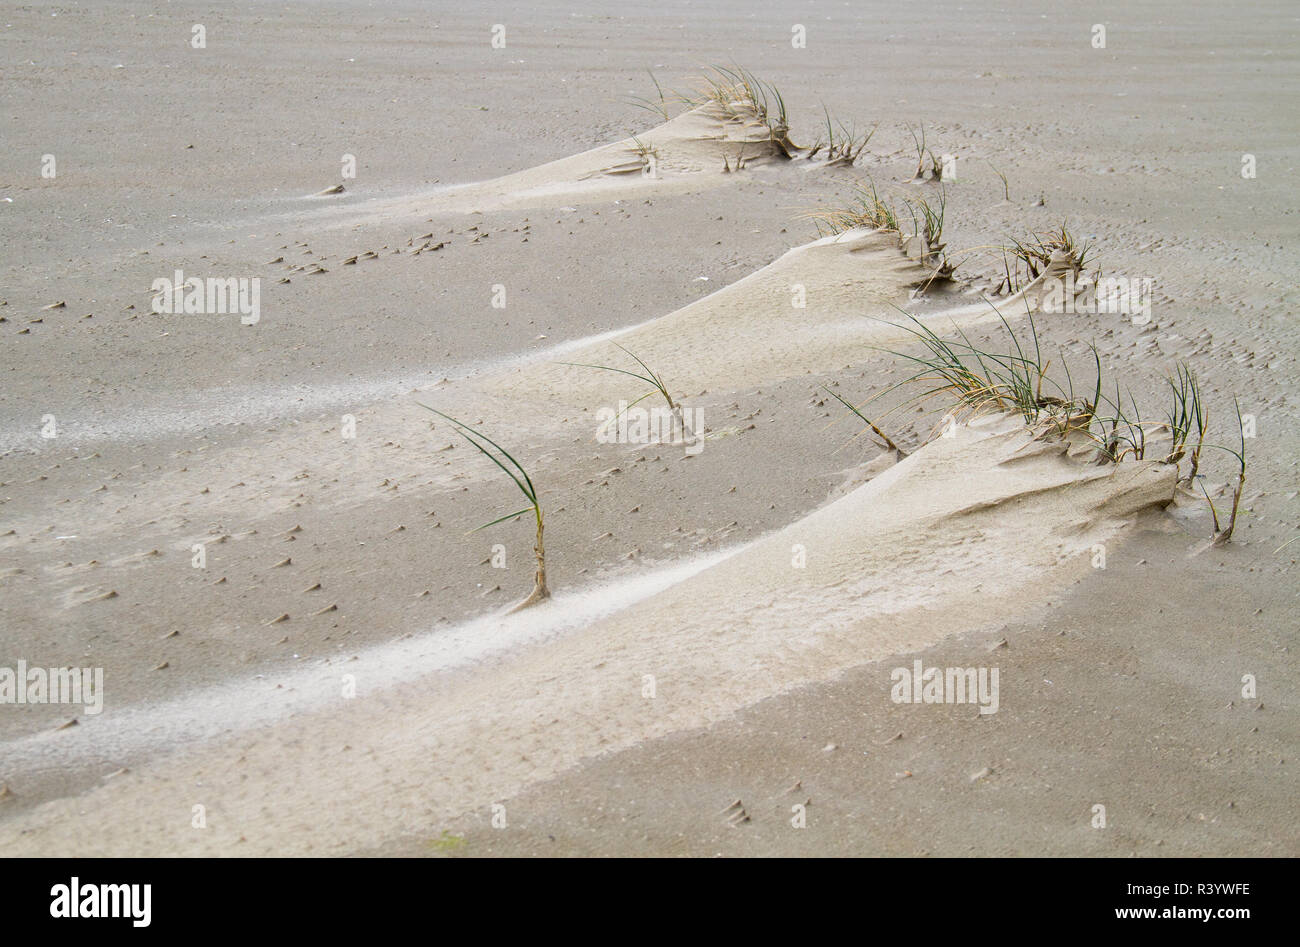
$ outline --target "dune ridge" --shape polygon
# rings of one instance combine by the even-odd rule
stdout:
[[[120,501],[117,517],[85,523],[86,534],[115,529],[122,519],[155,520],[163,514],[228,518],[236,510],[255,520],[264,516],[268,496],[290,505],[303,491],[303,483],[293,479],[304,457],[310,457],[316,478],[347,471],[355,483],[367,467],[376,479],[404,479],[430,472],[436,484],[447,486],[480,467],[470,451],[437,456],[441,434],[412,442],[413,432],[427,431],[430,417],[418,401],[486,427],[508,423],[539,449],[553,448],[580,428],[586,438],[594,434],[596,408],[645,393],[633,381],[560,362],[623,363],[627,358],[614,344],[625,346],[661,373],[686,404],[706,389],[713,399],[750,386],[841,368],[855,353],[905,343],[908,334],[897,327],[911,290],[927,281],[931,271],[901,252],[896,234],[859,230],[826,237],[792,249],[767,266],[675,312],[585,341],[563,343],[543,352],[486,365],[465,376],[419,388],[405,398],[386,398],[355,412],[359,423],[376,438],[411,442],[415,452],[397,474],[374,459],[360,456],[334,434],[307,424],[268,441],[225,449],[184,470],[158,475],[146,483],[114,485],[102,502]],[[929,311],[918,310],[918,317],[940,331],[955,324],[969,326],[1017,315],[1014,305],[939,293]],[[201,493],[211,480],[222,477],[243,481],[263,492],[241,495]],[[333,491],[334,502],[352,503],[359,495],[345,488]],[[119,418],[115,423],[133,431],[139,427],[131,418]],[[793,305],[796,287],[807,297],[804,308]],[[32,515],[30,526],[45,516],[37,510]],[[171,508],[160,497],[176,498]]]
[[[744,102],[725,109],[714,101],[693,107],[645,131],[579,153],[483,181],[442,187],[418,196],[371,201],[355,207],[346,205],[320,210],[322,218],[335,218],[337,226],[367,219],[538,207],[553,207],[560,203],[631,198],[651,193],[667,194],[723,186],[738,180],[739,172],[793,157],[799,152],[787,141],[773,136],[772,129]]]
[[[1093,544],[1109,540],[1131,517],[1171,501],[1176,474],[1172,466],[1138,462],[1101,469],[1070,456],[1062,444],[1036,440],[1015,417],[984,417],[931,444],[838,501],[641,600],[583,627],[468,668],[433,673],[366,697],[198,746],[183,746],[76,799],[51,801],[0,827],[0,843],[8,852],[149,852],[180,854],[272,854],[342,852],[400,834],[411,811],[439,821],[490,803],[591,756],[679,729],[708,725],[751,703],[871,660],[923,647],[958,629],[969,630],[1005,616],[1011,599],[1030,602],[1083,569]],[[207,796],[222,800],[205,832],[189,829],[187,812]],[[296,828],[317,817],[331,820],[330,841],[308,841]],[[335,666],[365,682],[367,658]],[[103,828],[98,811],[135,814]],[[656,697],[642,697],[645,675],[654,675]],[[565,610],[563,596],[533,610]]]

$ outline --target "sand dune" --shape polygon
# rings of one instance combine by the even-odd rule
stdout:
[[[536,207],[553,207],[566,203],[674,193],[724,186],[737,180],[741,171],[787,160],[799,153],[787,140],[774,139],[772,129],[741,102],[728,110],[712,102],[693,107],[642,133],[563,158],[489,180],[441,188],[417,197],[373,201],[357,209],[346,207],[321,212],[323,216],[366,219]]]
[[[919,649],[950,633],[999,619],[1007,599],[1057,587],[1085,568],[1091,549],[1137,513],[1173,499],[1174,468],[1152,463],[1099,468],[1068,456],[1062,444],[1033,440],[1016,418],[986,418],[930,445],[839,501],[605,617],[574,629],[546,628],[548,612],[563,622],[568,607],[563,597],[498,622],[508,642],[512,624],[531,624],[540,643],[465,670],[437,672],[390,687],[392,657],[382,651],[332,666],[340,689],[352,674],[365,699],[329,701],[315,712],[199,746],[173,737],[167,755],[77,799],[48,803],[0,828],[0,845],[17,852],[271,854],[343,852],[401,833],[412,809],[435,821],[488,805],[589,755],[614,750],[672,730],[709,724],[754,701],[889,654]],[[192,832],[188,812],[214,799],[208,832]],[[46,750],[63,767],[53,735],[26,743],[28,757]],[[328,839],[300,829],[318,818],[330,821]],[[246,700],[256,700],[256,687],[245,685]],[[123,814],[104,826],[104,811]],[[94,747],[93,720],[85,738]],[[147,709],[137,722],[147,732]],[[642,696],[653,678],[654,697]]]
[[[564,344],[542,353],[487,366],[469,376],[421,390],[405,398],[382,400],[356,415],[373,437],[411,441],[413,433],[426,431],[431,417],[418,406],[424,403],[487,428],[507,424],[522,433],[532,445],[554,447],[578,434],[594,436],[596,410],[644,395],[644,384],[623,376],[560,364],[568,362],[629,366],[621,344],[662,374],[685,403],[704,390],[714,398],[752,386],[836,369],[876,348],[906,343],[907,333],[899,329],[911,290],[930,282],[933,272],[903,254],[895,234],[858,230],[830,236],[791,250],[770,265],[678,311],[630,328]],[[281,510],[302,494],[303,482],[293,479],[301,458],[310,456],[316,482],[347,470],[349,481],[361,480],[359,464],[368,465],[377,481],[395,472],[357,454],[332,432],[309,428],[289,432],[269,443],[228,449],[184,470],[159,476],[145,489],[124,490],[116,517],[85,524],[87,533],[118,531],[123,520],[152,520],[162,515],[227,516],[238,510],[255,519],[266,511],[268,500],[279,500]],[[1017,298],[996,303],[936,289],[931,300],[915,310],[919,319],[940,329],[997,321],[999,311],[1015,319]],[[438,457],[437,449],[447,442],[436,436],[415,440],[402,477],[429,469],[438,483],[447,484],[481,467],[471,452]],[[215,479],[249,484],[240,494],[202,492]],[[332,502],[349,502],[356,498],[345,489],[333,492]],[[114,423],[133,431],[140,427],[131,417],[119,417]]]
[[[387,813],[408,812],[417,797],[428,819],[452,818],[597,754],[678,729],[705,725],[765,697],[996,619],[1010,596],[1026,600],[1080,572],[1089,550],[1143,510],[1172,499],[1174,469],[1154,464],[1090,467],[1059,442],[1035,440],[1018,419],[996,417],[961,426],[842,498],[754,543],[628,579],[571,592],[519,615],[486,617],[461,628],[444,628],[283,677],[271,694],[269,682],[249,680],[83,724],[74,737],[29,736],[5,748],[32,772],[94,772],[128,758],[133,771],[72,800],[48,802],[6,825],[3,833],[18,850],[57,851],[82,835],[79,812],[130,812],[95,843],[106,851],[265,852],[347,851],[402,830]],[[934,273],[905,255],[895,234],[856,230],[812,242],[695,304],[637,326],[493,368],[367,409],[360,422],[396,439],[428,425],[417,401],[462,413],[468,420],[527,434],[529,453],[591,438],[596,407],[639,394],[624,377],[560,362],[617,363],[622,344],[675,381],[688,405],[698,391],[720,399],[749,388],[835,370],[857,354],[906,342],[899,309]],[[114,533],[133,518],[232,516],[249,523],[305,497],[327,508],[367,501],[347,488],[365,478],[336,436],[305,431],[254,446],[233,448],[154,482],[110,519],[86,528]],[[405,473],[366,458],[374,478],[433,470],[426,484],[449,489],[483,474],[486,463],[468,450],[442,456],[437,437],[420,441]],[[918,318],[940,330],[1000,319],[994,304],[942,289],[923,301]],[[183,813],[210,795],[220,831],[193,834]],[[305,841],[295,826],[313,812],[330,812],[332,841]],[[197,483],[239,476],[246,491],[220,491],[196,502]],[[294,784],[293,814],[264,808]],[[285,475],[301,456],[312,456],[311,480]],[[365,699],[339,702],[345,674]],[[349,481],[326,497],[319,487],[346,470]],[[639,696],[646,674],[654,677],[655,698]],[[187,498],[171,510],[158,497]]]

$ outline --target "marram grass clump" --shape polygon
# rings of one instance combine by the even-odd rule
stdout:
[[[999,248],[1002,252],[1003,278],[993,291],[993,295],[1017,293],[1045,273],[1051,278],[1067,278],[1076,281],[1094,259],[1087,241],[1078,242],[1065,223],[1056,230],[1040,233],[1032,233],[1022,237],[1011,237],[1006,245]],[[1093,278],[1101,276],[1099,268]]]
[[[689,107],[712,105],[728,118],[737,121],[754,121],[766,127],[769,141],[786,158],[793,158],[800,150],[790,139],[788,119],[784,98],[774,84],[758,79],[754,74],[738,66],[729,67],[713,66],[704,76],[696,90],[681,97]]]
[[[860,132],[853,126],[846,126],[843,122],[837,121],[833,122],[828,109],[823,105],[825,120],[825,135],[817,139],[807,152],[806,157],[810,160],[825,150],[826,165],[838,167],[851,167],[865,149],[878,127],[878,123],[864,132]]]
[[[873,179],[869,178],[854,185],[848,200],[841,206],[814,210],[804,216],[814,221],[819,236],[838,234],[857,229],[867,229],[899,235],[900,247],[906,248],[911,241],[918,241],[915,256],[919,262],[934,269],[934,278],[951,276],[955,268],[946,255],[943,238],[947,199],[946,189],[933,202],[923,197],[902,197],[895,202],[878,190]]]
[[[878,192],[874,180],[869,178],[864,182],[859,182],[854,185],[849,198],[842,206],[811,211],[806,216],[815,222],[819,235],[836,234],[859,228],[865,228],[888,232],[901,233],[897,205]]]
[[[948,406],[947,417],[955,424],[988,412],[1015,412],[1038,437],[1073,437],[1093,446],[1093,463],[1101,465],[1146,459],[1158,443],[1164,452],[1149,459],[1176,466],[1187,458],[1190,468],[1184,484],[1196,479],[1203,447],[1214,447],[1233,456],[1239,468],[1227,522],[1222,524],[1217,510],[1206,492],[1214,523],[1214,542],[1221,545],[1232,539],[1246,474],[1245,433],[1239,406],[1237,410],[1239,446],[1234,448],[1204,443],[1208,419],[1196,374],[1189,366],[1180,363],[1168,383],[1173,397],[1165,421],[1145,420],[1135,397],[1105,378],[1098,350],[1092,348],[1095,383],[1076,391],[1074,377],[1062,352],[1060,381],[1049,372],[1051,360],[1045,360],[1032,314],[1027,314],[1029,334],[1023,339],[998,312],[1009,341],[1009,350],[1000,354],[975,346],[959,328],[956,338],[943,338],[907,312],[909,323],[895,324],[921,346],[921,353],[887,350],[916,366],[916,372],[864,402],[863,406],[888,393],[919,386],[924,389],[900,402],[878,420],[870,420],[862,409],[837,396],[892,449],[901,451],[879,426],[894,412],[939,398]]]
[[[917,155],[917,165],[911,181],[924,181],[937,184],[943,181],[943,163],[927,145],[925,127],[922,121],[919,136],[915,130],[908,124],[907,129],[912,138]],[[925,167],[927,157],[929,161],[929,168]]]
[[[670,107],[675,104],[689,109],[709,107],[727,123],[752,123],[766,128],[766,139],[751,143],[771,147],[778,155],[787,159],[801,157],[811,160],[821,155],[827,167],[852,167],[866,149],[878,127],[879,122],[864,130],[834,118],[823,102],[823,125],[814,143],[808,147],[799,146],[791,139],[788,113],[783,95],[775,84],[761,79],[744,67],[715,65],[708,68],[688,92],[666,91],[653,73],[649,73],[654,89],[654,96],[627,96],[629,103],[653,113],[665,122],[670,119]],[[753,159],[767,153],[761,146],[759,154],[724,156],[724,171],[741,170]],[[938,160],[930,153],[935,168],[931,179],[937,182],[942,174]]]
[[[630,100],[635,106],[651,111],[666,121],[670,118],[669,109],[672,104],[680,104],[689,109],[711,106],[724,121],[739,123],[751,122],[766,128],[768,142],[785,158],[792,158],[802,150],[790,140],[786,106],[780,90],[773,84],[757,78],[753,73],[739,66],[713,66],[706,71],[694,89],[685,93],[665,91],[654,75],[650,74],[655,90],[655,97],[631,96]],[[741,168],[746,159],[738,158]],[[861,136],[854,136],[855,146]]]

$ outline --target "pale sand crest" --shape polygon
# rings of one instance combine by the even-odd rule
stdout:
[[[489,180],[439,189],[418,196],[372,202],[361,208],[342,208],[321,212],[350,225],[358,220],[533,207],[554,207],[562,203],[635,197],[722,186],[739,179],[730,169],[783,161],[793,154],[773,140],[770,129],[757,118],[733,111],[724,113],[715,103],[709,103],[690,109],[642,133],[563,158]]]

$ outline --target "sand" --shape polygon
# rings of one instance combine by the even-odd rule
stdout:
[[[473,13],[330,3],[309,20],[278,11],[207,16],[208,49],[185,46],[192,15],[115,2],[90,10],[15,10],[4,25],[18,63],[6,78],[5,250],[0,293],[6,383],[0,397],[0,663],[104,668],[105,712],[60,705],[0,705],[0,847],[6,854],[1296,854],[1289,809],[1295,752],[1295,531],[1294,254],[1286,212],[1295,52],[1258,20],[1147,2],[1127,6],[1098,51],[1084,26],[1027,13],[857,8],[809,20],[810,49],[791,49],[785,9],[727,4],[605,19],[537,6],[493,14],[508,25],[503,51]],[[1150,324],[1105,313],[1033,314],[1046,351],[1092,378],[1090,345],[1156,417],[1169,399],[1162,375],[1185,358],[1204,379],[1215,441],[1230,438],[1233,395],[1258,423],[1235,541],[1212,547],[1208,506],[1154,460],[1095,466],[1086,444],[1036,436],[1016,416],[990,413],[941,434],[942,406],[886,412],[882,425],[908,456],[885,449],[822,386],[858,403],[908,375],[903,308],[929,327],[1000,347],[1039,296],[991,296],[1002,262],[982,247],[1063,221],[1100,251],[1105,272],[1155,278]],[[808,212],[837,204],[866,174],[894,195],[936,200],[937,185],[913,181],[908,126],[924,121],[933,148],[959,154],[943,236],[958,279],[940,280],[892,235],[863,229],[820,238]],[[812,144],[826,108],[876,135],[852,168],[770,145],[763,125],[712,106],[672,106],[668,122],[625,98],[690,85],[703,63],[736,60],[782,88],[794,145]],[[521,505],[513,484],[422,403],[480,426],[526,465],[544,501],[550,601],[510,616],[532,584],[530,516],[466,532]],[[566,362],[634,368],[630,351],[661,375],[701,437],[690,444],[602,442],[600,414],[648,393],[643,381]],[[261,278],[262,315],[151,313],[152,280],[184,274]],[[999,709],[891,700],[891,671],[924,666],[999,669]],[[1236,474],[1231,457],[1210,451],[1202,481],[1221,509]],[[343,154],[356,155],[360,172],[335,193]],[[1245,151],[1258,156],[1258,178],[1240,176]],[[44,152],[59,160],[54,180],[38,175]]]

